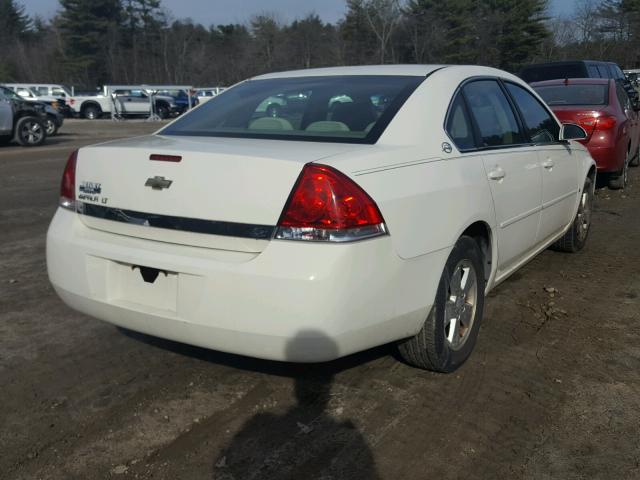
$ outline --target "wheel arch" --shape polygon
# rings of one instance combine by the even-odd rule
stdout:
[[[88,100],[88,101],[83,102],[80,109],[82,114],[84,114],[85,110],[90,107],[94,107],[98,109],[99,112],[102,112],[102,108],[99,103],[92,100]]]
[[[484,270],[483,274],[485,281],[485,285],[489,285],[490,280],[493,276],[493,272],[495,263],[493,260],[497,255],[495,238],[491,226],[485,221],[481,220],[477,220],[467,226],[462,232],[458,238],[461,236],[468,236],[474,239],[478,245],[482,253]]]

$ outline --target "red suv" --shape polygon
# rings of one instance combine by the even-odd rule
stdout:
[[[585,144],[597,164],[598,171],[608,175],[609,187],[613,189],[625,188],[628,180],[628,165],[637,166],[640,160],[640,117],[623,87],[613,79],[602,79],[586,78],[576,79],[553,80],[533,83],[531,85],[550,107],[562,123],[575,123],[584,128],[588,136],[580,142]]]

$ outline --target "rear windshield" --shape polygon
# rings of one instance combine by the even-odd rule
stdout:
[[[574,64],[544,65],[526,67],[522,71],[520,75],[523,80],[529,83],[548,80],[570,78],[589,78],[585,65],[581,63],[576,63]]]
[[[248,81],[226,91],[178,120],[159,133],[163,135],[203,136],[355,143],[375,143],[393,117],[408,97],[425,78],[415,76],[328,76],[320,77],[285,78]]]
[[[604,105],[608,104],[608,85],[578,84],[572,85],[559,85],[535,87],[535,91],[542,97],[549,106],[560,105]]]

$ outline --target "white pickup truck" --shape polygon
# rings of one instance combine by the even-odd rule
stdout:
[[[157,86],[127,86],[105,85],[97,95],[75,95],[68,99],[69,106],[75,114],[88,119],[96,119],[108,114],[114,113],[121,116],[144,115],[150,115],[152,102],[154,106],[155,113],[161,118],[168,118],[173,115],[179,114],[181,110],[174,97],[162,95],[154,95],[152,93],[161,89]]]

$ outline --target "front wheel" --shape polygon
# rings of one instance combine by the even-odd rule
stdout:
[[[156,105],[156,110],[157,114],[161,119],[165,119],[169,118],[170,114],[169,108],[166,105],[162,104],[158,104],[160,105]]]
[[[587,177],[584,184],[580,199],[580,201],[576,215],[572,224],[568,231],[551,247],[556,250],[572,253],[580,251],[585,245],[590,229],[594,198],[594,191],[595,187],[591,179]]]
[[[52,117],[48,116],[45,122],[45,128],[47,135],[48,136],[52,136],[56,135],[58,129],[57,125],[55,121]]]
[[[417,335],[401,342],[398,346],[399,353],[406,362],[417,367],[438,372],[448,373],[454,371],[468,359],[475,345],[483,313],[485,285],[482,254],[477,242],[470,237],[462,236],[455,245],[447,261],[439,283],[434,304],[420,331]]]
[[[15,136],[14,140],[21,146],[38,146],[43,144],[46,138],[46,128],[44,124],[40,119],[33,117],[22,117],[17,121],[15,131]]]

